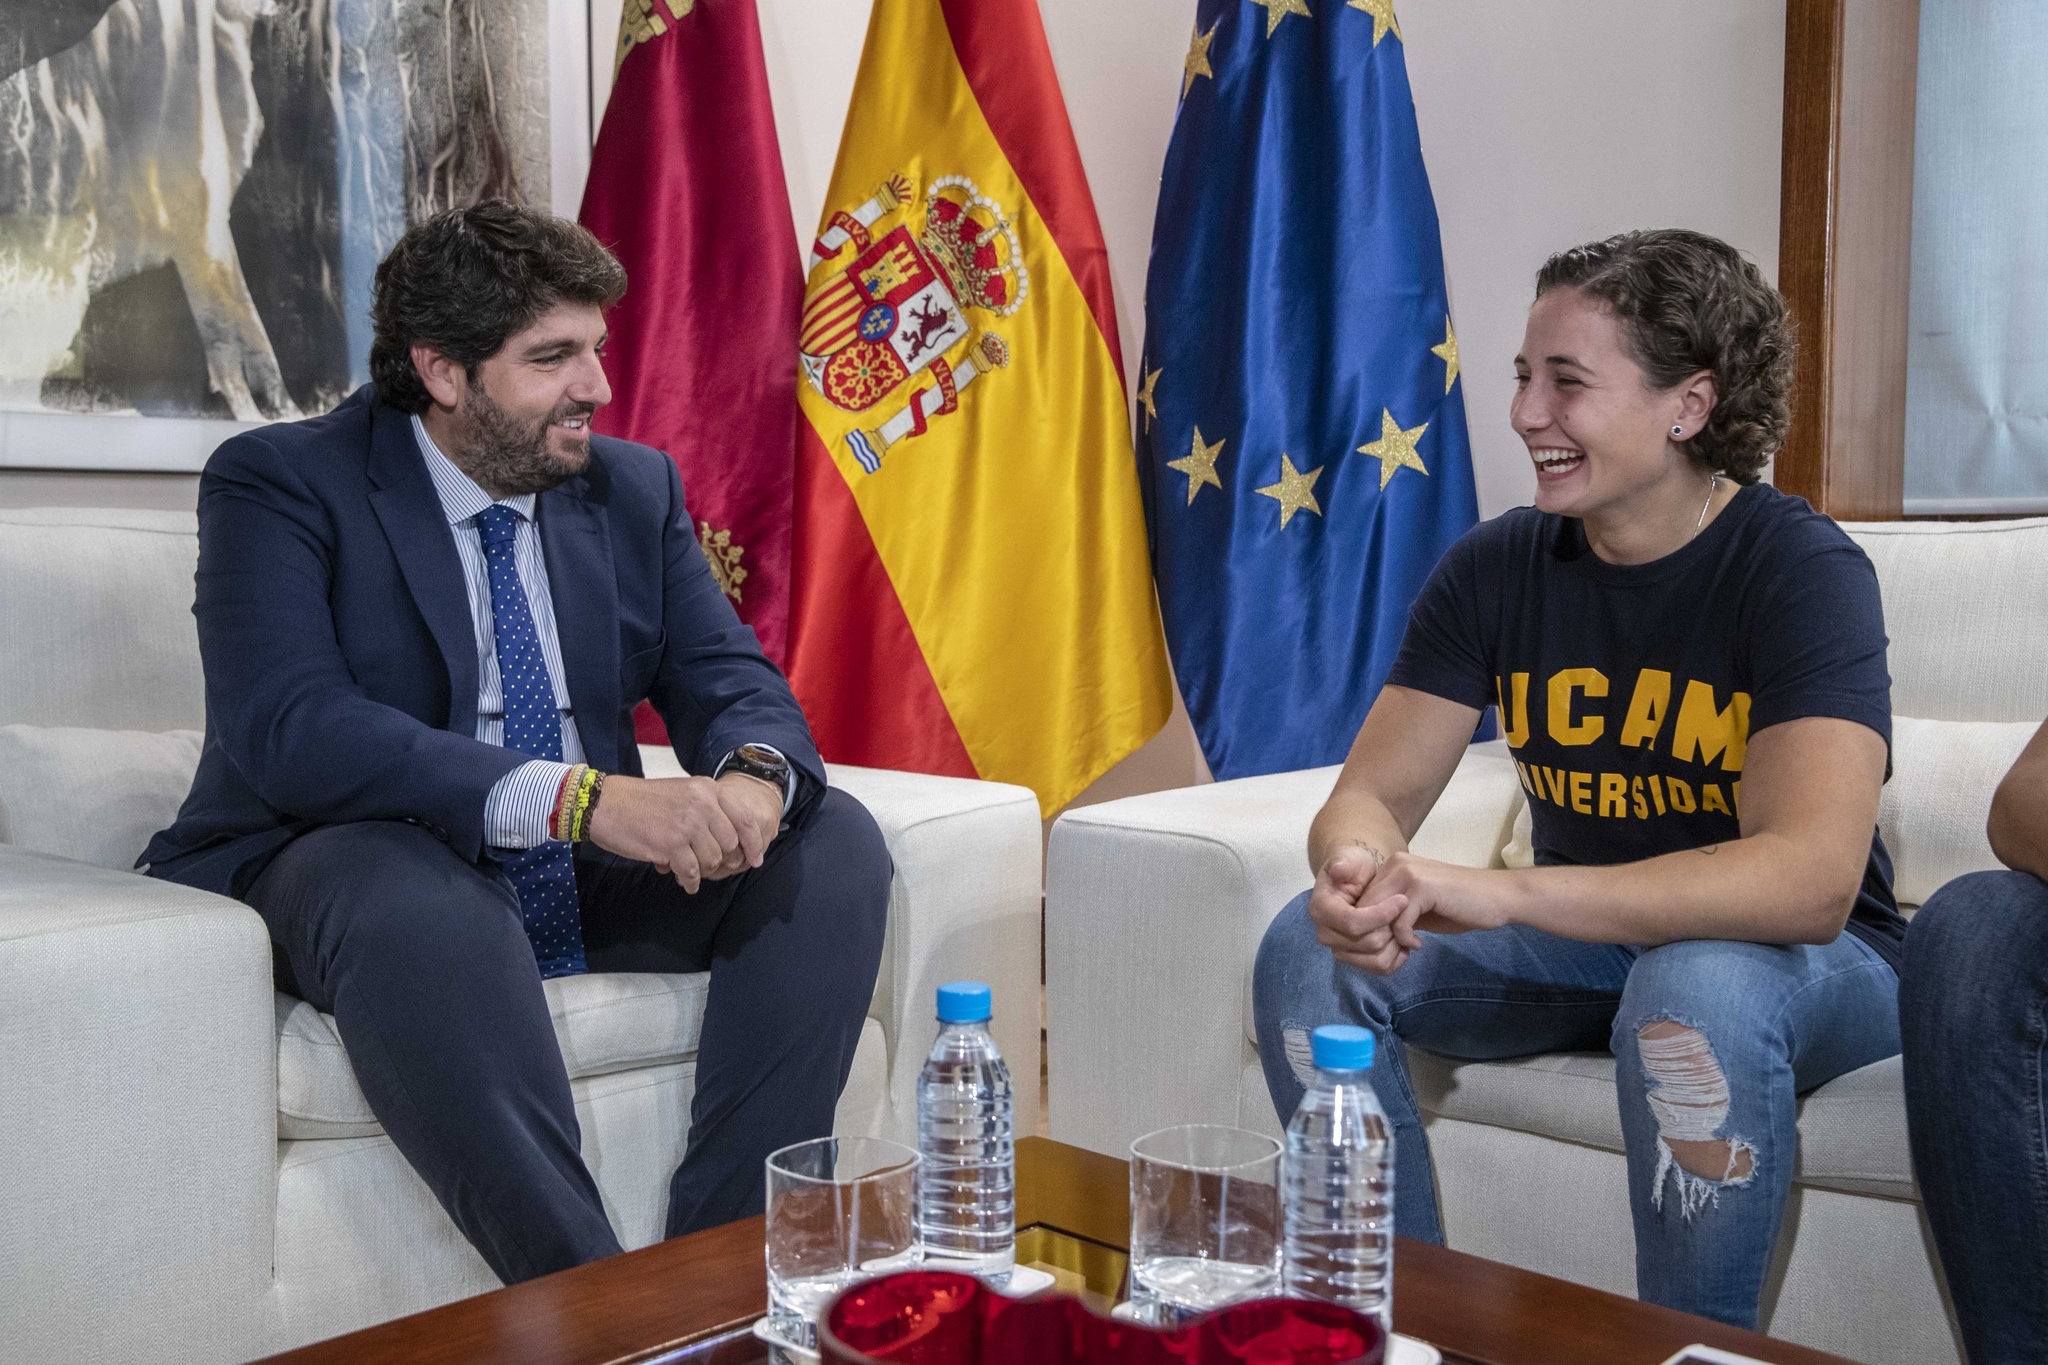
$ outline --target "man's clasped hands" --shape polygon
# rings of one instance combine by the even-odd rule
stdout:
[[[772,784],[747,775],[730,773],[717,779],[698,777],[643,779],[609,774],[591,820],[590,839],[601,847],[625,858],[652,863],[694,895],[702,882],[719,880],[762,865],[767,849],[777,835],[783,815],[784,794]]]

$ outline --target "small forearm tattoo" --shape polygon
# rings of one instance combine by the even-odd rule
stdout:
[[[1386,855],[1374,846],[1363,840],[1357,839],[1348,840],[1345,846],[1359,848],[1368,854],[1373,860],[1376,871],[1384,866],[1387,860]]]
[[[1696,850],[1706,856],[1713,856],[1718,853],[1719,845],[1715,845],[1703,846]]]

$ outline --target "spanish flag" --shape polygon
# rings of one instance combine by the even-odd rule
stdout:
[[[810,252],[799,336],[799,422],[788,670],[825,755],[838,761],[1006,781],[1031,787],[1049,815],[1164,725],[1171,694],[1131,442],[1107,257],[1034,0],[876,0],[819,236]]]

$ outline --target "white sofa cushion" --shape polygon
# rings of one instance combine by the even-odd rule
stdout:
[[[1608,1054],[1551,1054],[1498,1062],[1454,1062],[1411,1048],[1408,1054],[1417,1101],[1427,1114],[1532,1133],[1619,1153],[1624,1151],[1614,1081],[1615,1060]],[[1907,1139],[1900,1058],[1895,1056],[1843,1075],[1811,1092],[1799,1101],[1797,1180],[1808,1185],[1900,1199],[1917,1199]]]
[[[2036,729],[2038,722],[1956,721],[1895,717],[1893,725],[1893,776],[1882,794],[1879,826],[1896,868],[1895,891],[1902,905],[1919,906],[1940,886],[1960,875],[1999,866],[1985,835],[1989,809],[1996,787]]]
[[[198,551],[195,514],[117,509],[31,508],[0,510],[0,705],[0,724],[75,725],[155,731],[204,725],[203,678],[192,606]]]
[[[1500,854],[1501,867],[1512,869],[1526,869],[1534,866],[1532,809],[1523,793],[1518,801],[1517,809],[1512,821],[1510,835]]]
[[[130,870],[152,835],[170,823],[190,789],[204,736],[197,730],[155,732],[14,725],[0,726],[0,842],[116,870]]]
[[[544,986],[557,1037],[572,1080],[686,1060],[696,1055],[710,974],[599,973],[549,979]],[[305,1002],[279,992],[276,996],[279,1137],[285,1139],[368,1137],[383,1132],[361,1091],[332,1018]]]
[[[2014,521],[1973,523],[1933,522],[1843,523],[1843,528],[1866,551],[1878,576],[1887,633],[1894,714],[1952,720],[2038,721],[2048,713],[2048,517]]]

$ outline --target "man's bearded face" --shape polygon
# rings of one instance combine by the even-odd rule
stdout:
[[[509,338],[497,353],[469,368],[454,415],[460,432],[451,443],[462,467],[493,496],[501,498],[546,491],[583,472],[590,460],[590,417],[610,400],[612,395],[601,364],[606,331],[602,310],[594,305],[561,303],[552,307],[530,326]]]
[[[469,386],[460,409],[469,434],[465,462],[475,480],[501,498],[544,492],[581,473],[589,462],[589,420],[597,404],[565,398],[538,414],[519,414],[499,404],[484,387],[480,370],[476,381]]]

